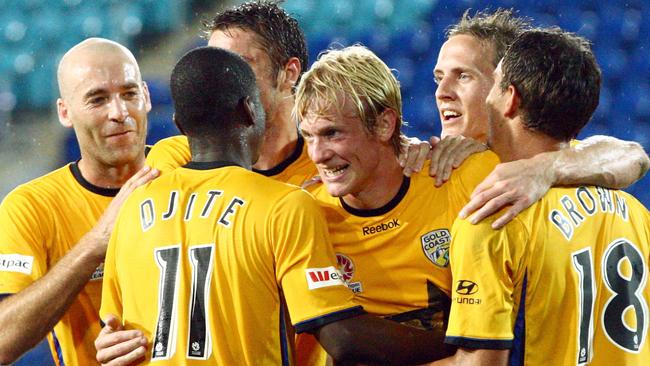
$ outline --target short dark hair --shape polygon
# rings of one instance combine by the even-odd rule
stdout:
[[[305,72],[308,65],[308,56],[305,36],[296,19],[278,6],[283,0],[273,1],[263,0],[265,1],[251,1],[225,10],[216,14],[213,19],[203,22],[204,28],[208,38],[216,30],[224,31],[232,27],[253,31],[258,37],[260,44],[267,52],[272,63],[274,84],[279,71],[283,68],[291,57],[297,57],[301,64],[301,72]]]
[[[235,53],[215,47],[199,47],[188,52],[179,60],[172,71],[170,84],[175,112],[175,121],[186,135],[198,137],[204,134],[213,134],[217,132],[227,131],[241,116],[242,99],[249,96],[253,102],[259,105],[259,92],[256,85],[255,76],[252,69],[244,59]]]
[[[502,61],[502,80],[499,87],[504,91],[512,84],[521,96],[521,103],[519,107],[523,113],[524,124],[530,129],[541,132],[557,140],[566,141],[575,137],[589,120],[598,105],[601,82],[601,72],[588,41],[580,36],[556,28],[527,31],[517,38],[507,51]]]
[[[470,10],[465,11],[459,22],[449,27],[446,32],[447,39],[457,35],[468,35],[477,38],[482,44],[491,46],[494,51],[492,62],[495,68],[505,53],[507,48],[515,39],[522,32],[531,28],[530,21],[527,17],[516,17],[514,10],[499,8],[493,12],[485,11],[478,11],[472,16],[470,16]]]

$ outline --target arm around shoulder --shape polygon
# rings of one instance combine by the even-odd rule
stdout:
[[[556,178],[555,185],[574,185],[578,184],[589,185],[595,185],[618,189],[624,188],[632,184],[645,175],[650,167],[650,159],[641,145],[635,142],[622,140],[608,136],[591,136],[570,149],[565,149],[552,154],[556,154],[552,168],[555,172]]]

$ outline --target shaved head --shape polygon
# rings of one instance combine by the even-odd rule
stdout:
[[[112,61],[129,63],[135,66],[133,69],[136,75],[133,75],[137,81],[141,81],[141,77],[137,62],[130,50],[118,43],[113,41],[101,38],[88,38],[73,47],[65,53],[60,62],[58,67],[57,74],[58,85],[61,98],[66,99],[70,98],[79,85],[83,83],[84,79],[79,77],[85,70]]]

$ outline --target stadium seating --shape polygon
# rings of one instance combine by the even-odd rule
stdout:
[[[555,25],[582,35],[593,41],[595,53],[602,68],[604,78],[600,105],[592,121],[580,137],[601,133],[638,141],[650,149],[650,137],[646,134],[650,120],[650,39],[641,35],[650,34],[650,2],[642,0],[615,0],[596,2],[585,0],[566,1],[556,0],[470,0],[450,1],[428,0],[287,0],[283,6],[299,20],[307,35],[311,61],[325,48],[361,43],[372,49],[394,69],[403,89],[405,119],[410,122],[406,132],[421,138],[439,134],[439,121],[432,96],[435,90],[432,74],[438,51],[444,40],[444,29],[459,18],[466,9],[505,8],[514,7],[523,15],[533,18],[536,24],[548,26]],[[140,0],[125,2],[110,0],[61,0],[57,1],[31,0],[18,1],[0,0],[3,10],[0,14],[0,70],[3,76],[0,86],[4,109],[13,106],[17,109],[49,107],[55,95],[54,70],[61,53],[75,43],[87,36],[101,36],[114,39],[129,45],[141,34],[167,32],[177,29],[188,12],[188,1],[156,0]],[[150,143],[177,131],[171,124],[170,98],[166,79],[149,81],[154,99],[154,110],[150,117]],[[646,179],[629,190],[639,195],[650,188],[650,179]],[[70,152],[65,159],[75,159],[75,146],[68,145]]]

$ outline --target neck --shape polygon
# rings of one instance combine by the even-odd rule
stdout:
[[[367,210],[381,208],[391,201],[398,193],[404,178],[402,167],[400,165],[392,150],[388,151],[383,151],[385,158],[381,159],[380,163],[372,170],[374,174],[368,177],[367,181],[363,184],[364,188],[359,192],[346,195],[343,198],[346,204],[353,208]]]
[[[297,129],[291,118],[291,109],[294,98],[292,96],[286,98],[278,107],[272,115],[267,120],[267,125],[260,151],[260,155],[253,167],[259,170],[266,170],[274,168],[288,158],[295,150],[298,138]]]
[[[114,189],[115,188],[119,188],[132,176],[138,171],[144,167],[144,152],[133,161],[129,163],[117,166],[106,165],[102,162],[87,158],[82,157],[78,164],[79,169],[85,180],[98,187]]]
[[[193,162],[203,162],[226,161],[234,163],[247,169],[251,170],[253,158],[251,152],[241,146],[241,142],[236,138],[213,140],[205,138],[200,139],[188,137],[192,159]]]
[[[517,120],[510,121],[509,125],[514,127],[507,131],[500,131],[498,134],[500,138],[494,138],[489,147],[499,156],[501,162],[508,162],[518,160],[531,158],[543,152],[556,151],[565,148],[568,143],[563,141],[559,141],[545,134],[526,128],[517,116]]]

